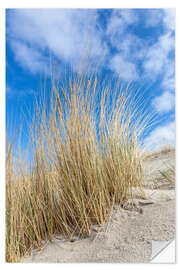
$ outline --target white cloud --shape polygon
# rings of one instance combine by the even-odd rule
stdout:
[[[136,35],[127,33],[127,26],[138,23],[138,17],[134,10],[130,9],[114,9],[107,25],[106,34],[107,37],[111,43],[112,46],[117,49],[118,53],[110,57],[108,66],[112,71],[117,72],[121,79],[126,81],[130,81],[137,80],[139,76],[137,70],[136,61],[132,61],[135,59],[135,54],[131,52],[140,45],[139,39]],[[132,56],[131,61],[128,57]],[[136,56],[138,57],[139,50]]]
[[[121,79],[122,79],[126,81],[130,81],[137,80],[138,78],[137,68],[135,64],[131,62],[130,62],[124,58],[120,54],[116,54],[116,55],[112,57],[110,62],[109,65],[109,66],[111,70],[117,72]]]
[[[160,36],[157,42],[148,48],[145,60],[144,59],[143,65],[145,73],[147,76],[153,78],[151,79],[157,78],[158,75],[164,71],[165,66],[169,61],[169,54],[174,48],[174,37],[170,34],[172,33],[170,33]]]
[[[11,40],[11,44],[15,57],[16,61],[22,66],[26,69],[27,69],[34,74],[38,72],[43,72],[47,71],[47,68],[48,62],[47,58],[40,53],[39,50],[35,49],[20,41]]]
[[[112,43],[114,42],[113,38],[116,38],[116,35],[121,35],[124,31],[126,27],[125,21],[120,17],[116,15],[112,15],[108,24],[107,29],[107,35],[111,37],[111,41]]]
[[[107,27],[107,36],[110,40],[113,47],[117,50],[117,54],[111,59],[110,64],[110,68],[114,71],[119,72],[120,66],[124,67],[120,71],[123,78],[128,79],[138,79],[138,71],[139,67],[138,64],[142,64],[142,77],[150,81],[154,81],[161,76],[162,80],[162,86],[168,90],[173,87],[174,74],[169,75],[169,66],[173,64],[173,58],[171,58],[170,53],[173,52],[175,44],[174,39],[174,35],[167,26],[167,20],[171,21],[170,17],[171,9],[147,9],[145,13],[146,14],[145,25],[147,27],[152,26],[157,27],[161,22],[166,30],[166,31],[159,35],[158,40],[152,44],[152,40],[141,38],[135,34],[131,32],[131,29],[127,27],[138,22],[140,18],[138,15],[139,13],[132,10],[125,9],[123,10],[114,10],[109,20]],[[152,45],[148,44],[150,41]],[[142,63],[138,62],[142,60]]]
[[[163,20],[164,24],[167,29],[167,30],[174,31],[175,29],[175,10],[174,8],[170,8],[168,9],[164,9],[163,12],[164,10],[164,15]]]
[[[41,72],[49,65],[48,54],[51,53],[59,62],[70,63],[77,67],[81,60],[86,60],[90,51],[94,63],[100,63],[106,54],[109,57],[108,61],[112,70],[121,74],[122,78],[126,80],[135,80],[139,78],[138,73],[138,61],[143,60],[142,69],[142,77],[149,79],[157,79],[160,74],[164,73],[162,86],[168,89],[173,86],[173,82],[174,74],[169,75],[169,54],[174,48],[174,38],[171,33],[173,28],[172,23],[174,16],[174,9],[167,9],[147,10],[151,15],[147,16],[146,24],[157,26],[161,18],[166,28],[166,32],[161,35],[155,44],[148,46],[148,40],[139,37],[131,32],[131,26],[137,24],[140,19],[139,13],[132,9],[113,9],[112,13],[108,19],[106,31],[103,32],[98,20],[98,11],[89,9],[16,9],[11,10],[7,22],[7,31],[12,49],[19,64],[33,73]],[[116,55],[112,57],[106,41],[111,42],[112,47],[116,49]]]
[[[16,52],[16,59],[20,58],[19,62],[22,64],[23,57],[25,58],[25,63],[30,70],[32,71],[30,64],[35,65],[38,70],[38,61],[35,60],[34,54],[36,54],[37,58],[42,60],[42,55],[46,52],[52,52],[60,61],[64,61],[67,63],[79,63],[81,56],[85,58],[89,51],[94,59],[100,59],[107,52],[107,48],[101,40],[101,36],[102,34],[97,22],[97,11],[85,9],[84,10],[76,9],[16,9],[11,12],[8,22],[8,26],[7,30],[9,38],[19,40],[19,44],[23,41],[23,50],[24,54]],[[17,45],[15,42],[10,42],[15,53]],[[38,50],[32,53],[32,48],[36,47]],[[26,59],[32,59],[29,65]],[[84,50],[85,55],[81,55]]]
[[[116,48],[123,56],[131,59],[131,61],[134,60],[139,60],[146,56],[147,50],[147,41],[140,38],[136,35],[131,33],[126,33],[128,34],[124,34],[122,39],[120,40],[122,41],[117,42]],[[135,64],[135,61],[134,62]]]
[[[173,59],[172,59],[168,61],[167,62],[165,68],[164,76],[163,77],[162,86],[170,91],[175,91],[175,64]]]
[[[170,31],[174,31],[175,29],[175,9],[171,8],[164,9],[160,8],[162,9],[147,9],[146,12],[145,27],[155,27],[162,24],[163,27],[166,32]]]
[[[161,9],[147,9],[146,12],[146,17],[147,19],[145,21],[145,27],[155,27],[160,23],[162,22],[163,16],[163,10]]]
[[[173,74],[173,76],[169,76],[167,75],[166,77],[167,72],[166,71],[164,78],[162,82],[162,86],[167,89],[170,89],[171,91],[175,91],[175,78]]]
[[[175,9],[150,9],[146,11],[145,27],[155,27],[159,25],[163,26],[162,34],[159,36],[158,41],[153,44],[148,48],[147,46],[147,54],[144,61],[143,65],[144,71],[144,76],[152,80],[156,80],[160,74],[163,76],[161,85],[166,89],[170,90],[174,90],[174,79],[175,75],[174,68],[174,59],[170,53],[174,52],[175,42],[174,38],[175,22]]]
[[[106,34],[110,40],[112,45],[116,47],[118,47],[120,42],[122,42],[124,38],[125,37],[121,35],[124,34],[126,29],[127,29],[128,25],[134,24],[138,22],[138,17],[134,10],[130,9],[114,9],[112,13],[107,26]]]
[[[118,10],[119,9],[115,10],[115,13],[117,16],[121,16],[126,23],[128,24],[132,24],[137,23],[139,18],[138,17],[138,16],[133,9],[120,9]]]
[[[36,94],[36,91],[30,88],[28,89],[15,89],[11,87],[8,84],[6,87],[6,95],[8,98],[21,97],[25,97],[29,96],[33,95],[32,96]]]
[[[161,96],[158,96],[153,99],[152,104],[155,108],[156,111],[160,113],[166,113],[170,111],[174,108],[175,103],[174,99],[174,95],[170,92],[169,91],[165,91]]]
[[[150,150],[154,150],[159,148],[164,145],[174,145],[175,143],[175,122],[173,121],[163,126],[159,126],[153,130],[150,134],[144,141],[144,145],[145,149]]]

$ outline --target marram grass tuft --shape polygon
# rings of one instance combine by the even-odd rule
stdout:
[[[141,190],[143,182],[142,159],[140,148],[140,136],[149,119],[143,114],[143,101],[136,102],[136,95],[128,88],[124,89],[120,84],[106,81],[103,83],[93,76],[89,79],[84,75],[74,78],[69,78],[63,86],[52,79],[52,85],[51,98],[48,103],[44,100],[37,104],[35,117],[29,137],[33,151],[33,165],[29,171],[25,170],[24,161],[19,163],[18,171],[14,167],[12,155],[12,145],[7,149],[6,172],[6,261],[15,262],[34,248],[41,248],[43,239],[53,240],[53,234],[62,233],[70,239],[75,233],[83,237],[91,235],[91,224],[101,224],[108,219],[111,210],[115,203],[121,204],[131,196],[131,188],[136,187]]]

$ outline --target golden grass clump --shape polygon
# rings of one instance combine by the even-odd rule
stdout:
[[[74,233],[83,236],[89,236],[91,232],[91,224],[101,224],[107,220],[111,210],[115,203],[121,204],[131,196],[131,187],[142,187],[143,178],[142,165],[142,157],[139,145],[139,137],[147,122],[141,110],[143,102],[136,103],[136,96],[134,91],[131,95],[129,88],[125,89],[118,84],[98,82],[98,79],[92,76],[89,80],[83,75],[79,77],[69,78],[65,85],[61,86],[59,82],[52,81],[51,99],[48,103],[44,102],[38,103],[34,122],[31,130],[29,140],[34,153],[31,157],[33,166],[25,173],[24,165],[20,165],[17,172],[13,163],[11,146],[7,151],[6,172],[6,260],[10,262],[19,261],[21,257],[35,248],[41,248],[43,239],[52,240],[55,233],[64,233],[70,240]]]

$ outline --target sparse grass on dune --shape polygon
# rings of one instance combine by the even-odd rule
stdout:
[[[175,165],[173,164],[168,163],[167,165],[166,163],[166,169],[162,170],[159,171],[161,175],[161,180],[163,180],[167,183],[173,187],[175,186]]]
[[[115,89],[110,83],[104,84],[103,90],[98,84],[97,78],[93,77],[89,80],[83,75],[69,80],[67,85],[62,88],[52,80],[52,93],[50,103],[37,104],[36,116],[29,139],[34,150],[34,164],[28,175],[24,170],[24,165],[19,166],[18,180],[14,181],[15,175],[13,167],[12,151],[9,147],[6,164],[6,260],[10,262],[19,261],[21,257],[35,247],[41,248],[42,240],[46,238],[52,240],[54,234],[63,232],[69,239],[75,234],[82,236],[90,236],[90,226],[95,223],[100,225],[107,220],[114,203],[123,203],[131,193],[131,187],[142,187],[143,178],[142,165],[142,157],[139,145],[139,136],[148,121],[141,112],[140,104],[135,104],[135,98],[117,84]]]
[[[175,153],[175,147],[173,145],[167,146],[165,146],[163,145],[160,150],[153,151],[155,150],[148,152],[146,150],[145,156],[144,154],[144,159],[151,158],[155,158],[161,156],[159,155],[164,155],[172,153],[176,154]]]

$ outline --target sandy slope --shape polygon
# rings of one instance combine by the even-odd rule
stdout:
[[[159,168],[164,168],[166,161],[174,162],[174,154],[164,153],[166,154],[161,154],[156,158],[150,157],[145,160],[146,176],[146,198],[145,200],[137,198],[134,202],[135,206],[133,209],[127,205],[124,209],[117,205],[113,210],[109,222],[105,224],[100,228],[93,226],[91,237],[84,239],[78,239],[74,238],[74,242],[69,242],[60,235],[55,237],[52,243],[47,242],[41,251],[33,251],[32,255],[22,259],[22,262],[122,262],[149,262],[151,257],[152,241],[165,241],[173,239],[175,236],[175,191],[169,187],[165,189],[152,189],[152,178],[157,179]],[[151,171],[152,175],[148,183],[148,174]],[[153,174],[150,169],[153,169]]]
[[[161,170],[165,170],[170,166],[174,166],[175,168],[175,153],[174,149],[169,150],[171,151],[162,151],[158,153],[155,153],[146,157],[144,161],[144,168],[145,180],[145,184],[146,188],[153,188],[151,189],[157,188],[164,189],[171,188],[163,181],[161,181],[161,175],[159,171]]]

